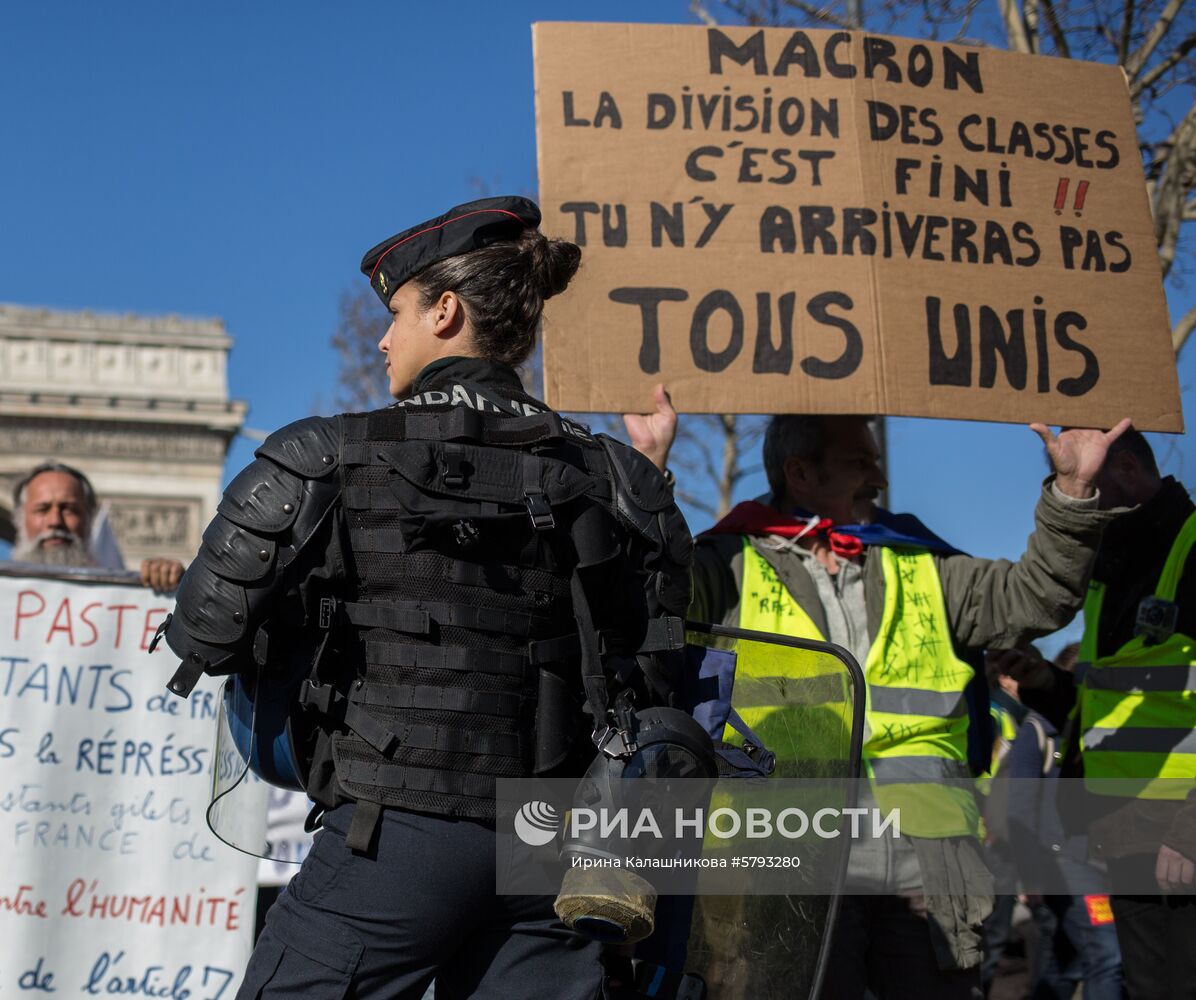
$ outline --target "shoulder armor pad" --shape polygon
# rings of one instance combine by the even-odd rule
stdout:
[[[231,522],[254,533],[278,533],[290,526],[297,516],[303,491],[303,481],[290,471],[265,458],[258,458],[243,470],[228,486],[218,507],[218,513]]]
[[[255,453],[257,457],[267,458],[304,478],[321,478],[336,469],[340,461],[341,429],[339,418],[312,416],[292,423],[271,434]]]
[[[277,546],[276,539],[252,534],[221,516],[216,516],[203,534],[200,556],[219,576],[239,582],[246,583],[261,579],[272,569]]]
[[[672,491],[662,475],[648,459],[632,448],[606,435],[596,435],[609,459],[613,481],[614,504],[618,514],[643,534],[653,534],[654,515],[673,506]]]

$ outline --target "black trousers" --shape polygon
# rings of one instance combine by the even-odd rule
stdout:
[[[592,1000],[599,995],[602,976],[598,945],[570,931],[554,916],[551,896],[496,896],[495,831],[484,824],[385,809],[373,857],[354,854],[344,844],[354,806],[348,804],[328,813],[303,866],[269,912],[265,928],[250,960],[238,1000],[305,997],[311,1000],[418,1000],[435,979],[437,1000],[520,1000]]]
[[[1196,1000],[1196,895],[1150,895],[1112,894],[1110,898],[1123,966],[1124,984],[1129,1000]],[[1153,877],[1155,858],[1144,856],[1110,861],[1109,868],[1114,884],[1147,885]]]

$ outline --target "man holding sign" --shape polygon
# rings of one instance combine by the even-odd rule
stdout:
[[[980,854],[967,758],[968,712],[964,694],[974,672],[957,651],[992,646],[1005,648],[1063,627],[1079,609],[1101,536],[1113,513],[1101,510],[1094,483],[1110,446],[1130,425],[1124,420],[1111,431],[1069,430],[1057,435],[1037,424],[1054,471],[1043,490],[1027,552],[1017,563],[972,558],[950,548],[910,515],[892,515],[872,503],[886,483],[875,442],[863,417],[778,416],[765,437],[764,462],[772,493],[739,506],[698,540],[690,619],[841,643],[862,663],[869,688],[864,760],[869,781],[861,796],[901,804],[896,786],[941,787],[902,814],[902,835],[854,846],[848,877],[853,896],[843,899],[824,990],[827,997],[897,996],[966,997],[979,987],[980,923],[991,907],[991,881]],[[655,415],[625,418],[634,444],[663,469],[676,429],[676,415],[663,389],[658,389]]]

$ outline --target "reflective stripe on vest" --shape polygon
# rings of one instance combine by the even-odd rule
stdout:
[[[988,771],[975,779],[977,789],[984,797],[990,793],[992,780],[1001,768],[1018,734],[1018,723],[1006,706],[990,701],[989,712],[995,734]]]
[[[968,716],[964,692],[974,670],[954,655],[939,575],[930,552],[879,548],[886,587],[882,622],[863,668],[867,683],[866,736],[863,755],[880,806],[885,809],[908,803],[912,808],[901,816],[902,830],[914,835],[936,837],[974,834],[978,819],[966,757]],[[769,564],[744,537],[739,626],[743,628],[818,640],[825,640],[807,613],[800,607]],[[755,731],[768,727],[768,714],[783,710],[740,706],[740,679],[737,674],[732,704]],[[914,790],[915,782],[955,782],[929,794],[925,788]],[[781,757],[787,748],[769,747]]]
[[[1196,783],[1196,639],[1177,632],[1160,643],[1148,646],[1144,637],[1136,636],[1110,656],[1096,657],[1100,617],[1106,585],[1092,581],[1084,606],[1085,629],[1079,652],[1077,673],[1082,679],[1079,699],[1081,744],[1086,782],[1093,794],[1154,799],[1184,799]],[[1173,601],[1189,554],[1196,541],[1196,513],[1191,514],[1173,544],[1154,594],[1161,601]]]

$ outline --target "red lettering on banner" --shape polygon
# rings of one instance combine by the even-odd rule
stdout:
[[[56,632],[64,632],[67,637],[68,644],[74,646],[74,635],[71,621],[70,598],[64,598],[59,606],[47,635],[47,644],[52,640]],[[65,624],[60,623],[65,619]]]
[[[44,900],[31,898],[27,894],[33,892],[33,885],[19,885],[15,895],[6,895],[0,894],[0,911],[11,912],[19,916],[26,916],[44,919],[48,917]]]
[[[114,644],[115,648],[120,648],[123,624],[124,611],[137,611],[137,605],[114,605],[108,607],[107,610],[117,612],[116,632]]]
[[[41,614],[46,604],[45,600],[38,592],[30,590],[24,590],[18,593],[14,635],[14,639],[20,640],[21,622],[23,618],[35,617]],[[38,601],[39,605],[35,611],[29,612],[23,611],[24,604],[27,597],[32,597]]]
[[[81,648],[93,645],[98,641],[98,630],[88,615],[92,610],[101,606],[100,602],[93,602],[84,606],[79,613],[79,621],[91,630],[91,639],[80,643]]]
[[[66,904],[59,915],[67,917],[101,920],[110,923],[116,921],[164,927],[177,925],[219,927],[229,932],[238,932],[241,927],[240,915],[242,888],[238,888],[232,897],[214,896],[206,898],[203,886],[194,894],[140,896],[103,892],[97,880],[89,882],[77,877],[66,889]],[[6,898],[0,896],[0,910]]]

